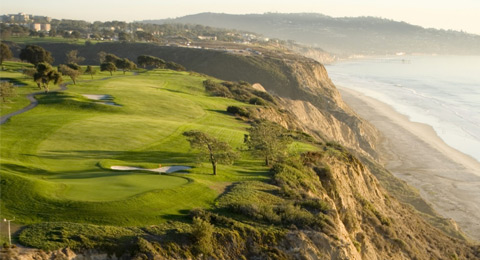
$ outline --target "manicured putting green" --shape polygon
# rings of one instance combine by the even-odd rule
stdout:
[[[187,178],[151,173],[134,172],[118,173],[111,173],[100,172],[96,173],[71,174],[64,176],[60,175],[49,180],[59,184],[57,194],[58,198],[81,201],[108,201],[125,199],[134,195],[150,191],[175,188],[189,182]]]

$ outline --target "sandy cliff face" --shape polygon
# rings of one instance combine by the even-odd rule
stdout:
[[[467,245],[461,241],[447,236],[424,221],[409,207],[402,204],[392,197],[381,187],[376,179],[364,165],[354,157],[348,154],[344,155],[340,156],[319,156],[310,164],[310,168],[317,172],[318,178],[312,178],[318,190],[311,196],[318,196],[332,204],[334,229],[327,229],[322,232],[299,230],[301,231],[290,231],[283,242],[288,251],[299,258],[313,259],[435,259],[477,259],[480,255],[478,248]],[[330,172],[319,173],[318,168],[327,166]]]
[[[333,140],[373,158],[377,156],[375,145],[378,141],[378,132],[372,125],[359,117],[344,103],[338,91],[330,79],[324,66],[317,62],[307,58],[287,61],[281,61],[285,71],[289,76],[289,84],[281,87],[284,88],[292,88],[289,90],[280,90],[278,85],[274,86],[270,84],[264,85],[265,89],[280,96],[281,104],[284,109],[289,111],[298,120],[301,129],[311,134],[318,136],[325,140]],[[265,114],[263,117],[267,119],[272,114]],[[294,95],[289,95],[292,91]]]

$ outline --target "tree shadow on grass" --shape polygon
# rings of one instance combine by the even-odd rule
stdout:
[[[20,165],[14,164],[1,164],[1,167],[2,171],[8,171],[16,173],[30,174],[37,175],[51,175],[52,173],[47,171],[43,169],[32,167],[28,167]]]
[[[178,90],[163,88],[157,88],[159,89],[174,93],[186,94],[191,95],[191,93],[186,92]]]
[[[39,155],[23,154],[29,156],[35,156],[40,158],[60,160],[83,159],[98,159],[98,161],[105,159],[111,159],[136,163],[151,163],[174,164],[186,164],[190,165],[195,162],[195,155],[191,153],[187,153],[166,151],[113,151],[91,150],[64,151],[60,150],[53,151],[49,151],[43,154]]]
[[[104,171],[93,170],[89,171],[65,172],[57,173],[54,175],[56,176],[48,179],[52,179],[86,179],[95,178],[108,177],[112,177],[130,175],[132,174],[132,171],[126,171],[122,172],[118,171]],[[139,173],[136,170],[135,173]],[[156,173],[152,173],[150,174],[154,174]]]
[[[218,113],[220,114],[234,117],[235,115],[232,114],[224,110],[207,109],[206,109],[207,111],[212,112]]]

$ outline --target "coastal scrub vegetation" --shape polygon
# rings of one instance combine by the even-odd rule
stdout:
[[[228,98],[232,98],[241,102],[262,106],[266,106],[270,104],[275,105],[275,100],[273,96],[266,92],[260,91],[253,88],[249,83],[244,81],[236,82],[231,82],[227,81],[223,82],[219,82],[209,79],[208,79],[203,82],[206,91],[212,95],[222,97]]]

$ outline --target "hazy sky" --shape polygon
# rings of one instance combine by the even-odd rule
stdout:
[[[0,0],[0,13],[5,14],[22,12],[30,14],[45,15],[55,18],[75,19],[93,21],[117,20],[130,22],[136,20],[170,18],[203,12],[219,12],[236,14],[274,12],[290,13],[297,12],[310,12],[321,13],[335,17],[342,16],[373,16],[408,22],[412,24],[435,28],[461,30],[480,35],[480,0],[288,0],[244,0],[240,1],[222,0],[134,0],[4,0]]]

